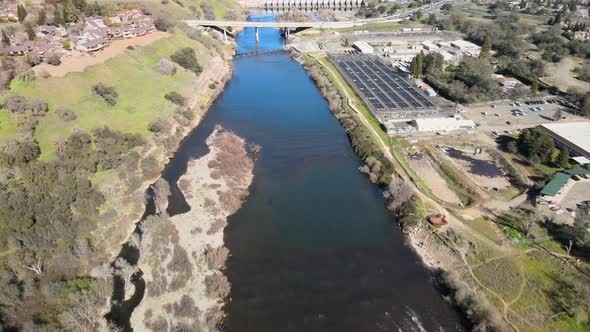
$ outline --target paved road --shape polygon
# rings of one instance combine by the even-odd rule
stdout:
[[[464,2],[464,0],[443,0],[438,2],[420,7],[403,13],[378,18],[331,22],[330,21],[298,22],[264,22],[242,21],[195,20],[184,20],[190,27],[205,26],[232,27],[285,28],[321,28],[326,29],[343,28],[364,25],[370,23],[376,23],[395,22],[410,18],[415,12],[420,11],[424,14],[430,13],[432,11],[438,10],[446,3],[450,4]]]

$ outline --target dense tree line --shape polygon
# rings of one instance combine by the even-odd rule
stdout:
[[[309,73],[323,95],[328,101],[331,112],[335,114],[341,124],[345,129],[352,146],[356,154],[366,163],[370,180],[382,186],[388,185],[391,181],[391,177],[394,172],[394,168],[391,162],[387,159],[373,136],[367,128],[356,119],[348,112],[343,110],[342,100],[337,91],[318,65],[314,64],[306,64]]]

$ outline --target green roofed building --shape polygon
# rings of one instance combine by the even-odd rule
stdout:
[[[576,168],[578,169],[571,169],[564,172],[566,173],[573,176],[574,175],[590,174],[590,170],[585,169],[581,168]]]
[[[558,172],[553,178],[550,182],[546,184],[544,188],[542,189],[541,194],[545,196],[553,196],[557,195],[562,188],[566,185],[572,175],[564,173]]]

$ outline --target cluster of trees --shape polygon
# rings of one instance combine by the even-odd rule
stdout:
[[[590,254],[590,205],[586,204],[579,207],[576,212],[576,216],[574,224],[573,233],[573,237],[575,240],[577,247],[587,254]]]
[[[483,58],[463,57],[460,63],[455,66],[451,65],[444,69],[444,62],[440,54],[432,53],[425,56],[420,53],[412,62],[410,68],[414,75],[423,76],[427,82],[437,89],[441,95],[458,102],[475,102],[502,98],[506,93],[499,87],[498,83],[493,77],[494,69],[487,58]],[[525,92],[517,88],[509,92],[512,94],[524,94]]]
[[[92,87],[92,91],[93,95],[96,95],[102,97],[108,104],[112,106],[116,105],[118,97],[118,94],[114,88],[114,87],[107,86],[102,83],[98,83]]]
[[[185,47],[175,52],[170,56],[171,60],[175,62],[182,67],[193,72],[198,75],[202,72],[202,68],[199,62],[194,49],[189,47]]]
[[[531,41],[539,47],[543,52],[542,56],[543,60],[551,62],[559,62],[562,58],[571,54],[580,57],[587,58],[590,54],[590,45],[581,41],[575,40],[569,40],[562,36],[561,28],[557,27],[558,28],[551,28],[541,32],[533,33],[531,36]]]
[[[574,88],[567,91],[566,96],[567,100],[574,104],[578,106],[577,111],[579,115],[589,117],[590,115],[590,92],[583,93]]]
[[[0,225],[0,251],[12,253],[0,258],[3,268],[0,272],[0,323],[5,327],[37,326],[49,330],[75,329],[71,324],[85,325],[86,321],[75,321],[87,310],[100,310],[109,296],[89,298],[95,290],[93,285],[99,281],[89,278],[83,283],[87,286],[72,289],[72,283],[83,282],[77,277],[84,273],[87,263],[101,255],[86,236],[96,227],[99,216],[99,207],[105,202],[105,198],[92,184],[90,179],[95,172],[118,168],[137,156],[129,152],[143,149],[145,142],[140,135],[117,132],[106,127],[96,129],[91,132],[76,131],[64,141],[57,144],[56,157],[50,160],[38,160],[39,148],[36,142],[29,137],[18,140],[3,142],[0,152],[5,174],[0,179],[0,211],[3,221]],[[93,321],[102,317],[96,315]],[[7,161],[6,156],[13,159]]]
[[[519,18],[518,14],[511,12],[504,12],[501,6],[492,6],[494,16],[492,23],[482,22],[468,18],[461,12],[450,7],[446,9],[447,15],[441,18],[430,17],[428,21],[442,29],[451,30],[458,30],[467,35],[468,39],[482,46],[481,58],[490,59],[492,48],[497,52],[495,61],[498,71],[512,75],[525,82],[538,87],[538,78],[544,75],[544,62],[539,60],[528,60],[523,56],[528,44],[524,38],[534,32],[534,28]],[[572,47],[579,49],[583,48],[572,42]]]
[[[391,176],[394,172],[394,168],[391,162],[385,156],[368,129],[367,129],[342,108],[342,99],[330,80],[324,74],[320,67],[315,64],[306,64],[311,77],[320,90],[323,96],[328,100],[331,112],[336,115],[339,121],[346,131],[352,146],[356,154],[367,164],[369,177],[371,181],[382,186],[387,186],[391,181]]]
[[[549,162],[555,148],[555,147],[551,136],[541,129],[537,127],[523,129],[519,136],[516,144],[519,152],[530,160],[532,164],[537,164],[541,162]]]
[[[590,82],[590,62],[585,62],[583,65],[575,69],[575,73],[577,74],[577,78],[584,81],[589,82]]]
[[[357,12],[357,16],[366,18],[377,17],[385,15],[392,15],[396,13],[401,8],[398,3],[390,4],[380,3],[376,1],[369,1],[366,6],[362,6]]]

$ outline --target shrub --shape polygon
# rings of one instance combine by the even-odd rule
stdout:
[[[155,25],[156,29],[160,31],[168,31],[172,27],[172,23],[168,20],[161,17],[158,17],[156,20]]]
[[[150,123],[148,127],[148,130],[156,134],[165,133],[170,132],[171,128],[171,124],[167,121],[161,118],[159,118]]]
[[[60,56],[54,53],[51,53],[47,58],[47,63],[51,65],[57,66],[61,64],[61,60]]]
[[[175,104],[182,107],[183,106],[185,106],[187,101],[185,97],[178,93],[174,91],[173,91],[171,92],[170,92],[165,95],[165,99],[166,99]]]
[[[156,71],[161,74],[166,75],[174,75],[176,72],[176,68],[173,63],[166,59],[162,58],[163,59],[160,59],[155,68]]]
[[[12,113],[21,113],[27,110],[28,106],[28,102],[27,101],[24,97],[17,95],[13,96],[8,97],[6,101],[4,106]]]
[[[159,162],[158,161],[155,157],[150,155],[141,161],[141,167],[142,173],[145,179],[149,179],[154,178],[159,174],[160,170]]]
[[[40,149],[38,143],[31,138],[15,138],[5,141],[0,147],[0,165],[7,166],[11,166],[32,161],[40,155]]]
[[[56,109],[56,113],[62,120],[67,121],[72,121],[76,119],[77,119],[77,115],[70,109],[65,107],[60,107]]]
[[[36,99],[29,101],[25,98],[16,94],[15,96],[10,96],[5,102],[5,106],[9,111],[13,113],[17,113],[21,114],[29,112],[34,116],[43,116],[48,110],[48,104],[40,99]]]
[[[213,90],[217,88],[217,82],[213,82],[209,84],[209,88]]]
[[[131,50],[135,50],[135,47],[132,45],[130,45],[126,47],[128,48],[126,49]]]
[[[41,63],[42,62],[38,55],[37,55],[34,53],[28,53],[25,57],[25,62],[31,66],[35,66]]]
[[[102,83],[98,83],[92,87],[92,93],[101,97],[110,105],[113,106],[117,103],[118,94],[113,87],[107,86]]]
[[[189,47],[180,49],[171,55],[171,60],[175,62],[184,68],[193,72],[198,75],[203,71],[198,61],[195,50]]]

